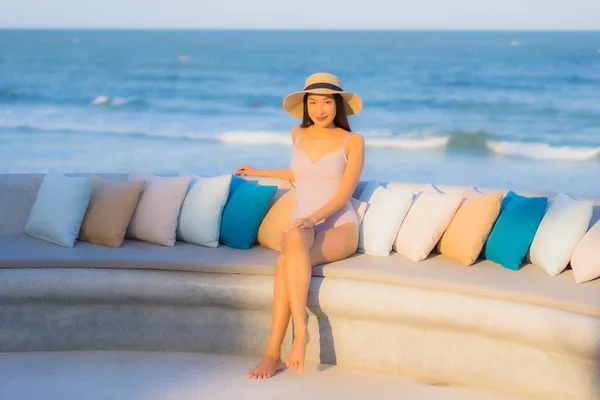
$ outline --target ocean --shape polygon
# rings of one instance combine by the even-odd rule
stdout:
[[[133,169],[157,173],[190,173],[209,175],[232,173],[238,165],[248,163],[259,168],[287,168],[291,152],[290,129],[298,122],[280,107],[285,94],[302,88],[305,78],[313,72],[328,71],[340,76],[345,89],[362,95],[364,111],[349,118],[353,130],[365,136],[367,147],[363,179],[557,191],[600,196],[600,32],[498,32],[256,31],[0,30],[0,172],[127,172]]]

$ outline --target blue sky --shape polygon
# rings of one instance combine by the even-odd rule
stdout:
[[[292,2],[285,0],[0,0],[0,27],[7,28],[146,28],[169,29],[415,29],[471,29],[498,30],[511,29],[600,30],[600,0],[354,0],[305,0]]]

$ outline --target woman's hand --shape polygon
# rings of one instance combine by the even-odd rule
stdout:
[[[297,227],[306,229],[313,228],[315,224],[310,218],[298,218],[291,221],[291,228],[295,228]]]
[[[237,176],[243,175],[250,176],[256,176],[259,170],[247,164],[241,166],[236,169],[235,174]]]

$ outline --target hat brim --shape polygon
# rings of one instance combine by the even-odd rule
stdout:
[[[308,93],[313,94],[321,94],[326,95],[339,94],[343,98],[345,107],[346,115],[358,114],[362,108],[362,100],[357,94],[350,92],[342,92],[329,89],[315,89],[295,92],[286,96],[283,101],[283,108],[290,114],[295,117],[302,119],[304,114],[303,103],[304,95]]]

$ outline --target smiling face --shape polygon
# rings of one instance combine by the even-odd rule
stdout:
[[[310,94],[307,99],[307,110],[310,118],[316,127],[329,128],[334,127],[334,120],[336,116],[336,102],[332,95],[322,95]]]

